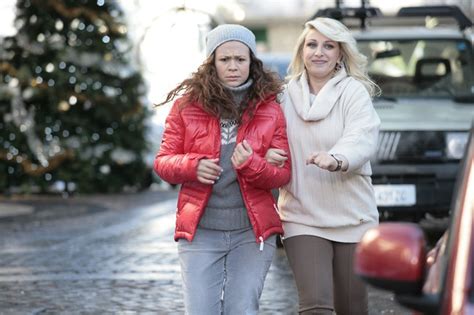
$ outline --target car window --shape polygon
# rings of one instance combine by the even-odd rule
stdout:
[[[391,97],[443,97],[464,96],[474,94],[473,63],[472,49],[468,41],[463,40],[451,39],[383,40],[362,40],[358,42],[359,50],[368,57],[369,69],[369,74],[381,88],[384,96]]]
[[[284,80],[287,75],[287,69],[289,65],[290,61],[290,55],[284,54],[262,54],[258,56],[259,58],[263,63],[265,68],[276,73],[277,73],[280,78],[280,79]]]

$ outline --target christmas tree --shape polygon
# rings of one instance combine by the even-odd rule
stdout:
[[[143,158],[147,148],[145,138],[146,128],[144,123],[147,113],[145,102],[146,87],[140,74],[134,65],[131,52],[132,42],[127,36],[127,29],[122,11],[117,1],[105,0],[18,0],[15,24],[18,31],[16,35],[4,38],[0,50],[0,191],[45,192],[54,187],[58,190],[85,192],[117,192],[125,189],[139,189],[145,185],[151,173]]]

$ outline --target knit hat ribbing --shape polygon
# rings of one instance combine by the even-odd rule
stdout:
[[[208,33],[206,39],[206,54],[208,58],[215,50],[219,46],[226,42],[231,41],[239,41],[243,43],[256,55],[256,41],[255,36],[250,30],[243,26],[235,24],[223,24],[225,25],[220,25],[215,28]]]

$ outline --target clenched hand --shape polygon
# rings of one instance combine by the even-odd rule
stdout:
[[[204,184],[214,184],[215,182],[219,177],[222,172],[222,168],[218,165],[219,159],[215,158],[216,159],[201,159],[198,164],[197,171],[197,177],[198,181]]]
[[[231,158],[232,163],[234,167],[237,167],[244,163],[248,158],[252,155],[253,151],[249,143],[245,140],[241,141],[243,142],[237,144],[234,150],[234,152]]]

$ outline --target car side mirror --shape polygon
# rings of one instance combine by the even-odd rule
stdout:
[[[421,293],[422,285],[425,274],[426,252],[427,254],[426,241],[423,232],[417,225],[409,223],[383,223],[378,226],[367,231],[360,242],[357,246],[355,254],[355,273],[361,277],[368,283],[379,288],[391,291],[397,294],[403,294],[416,295]]]

